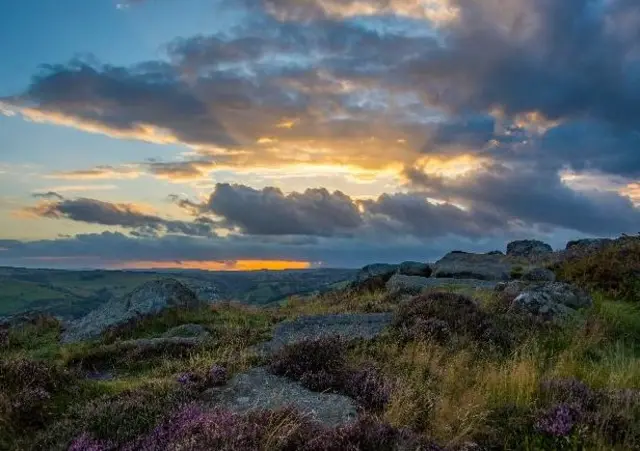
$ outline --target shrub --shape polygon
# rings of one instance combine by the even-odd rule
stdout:
[[[569,256],[566,260],[555,265],[554,269],[560,280],[572,282],[595,291],[599,291],[611,297],[634,302],[640,301],[640,236],[625,236],[598,249],[591,251]]]
[[[565,437],[569,436],[578,422],[582,418],[582,413],[578,407],[566,404],[559,404],[543,412],[535,424],[536,430],[554,437]]]
[[[69,391],[72,385],[73,378],[67,371],[53,364],[25,359],[12,359],[0,361],[0,395],[1,400],[0,422],[8,425],[9,429],[32,429],[42,426],[49,418],[54,407],[51,401],[55,395]]]
[[[511,268],[510,274],[510,278],[513,279],[517,280],[522,278],[524,274],[524,269],[522,266],[516,265]]]
[[[589,443],[595,439],[606,442],[610,447],[621,446],[628,448],[634,448],[640,445],[640,390],[628,390],[596,391],[577,379],[557,379],[544,381],[540,386],[541,402],[544,407],[535,424],[536,430],[550,437],[566,437],[572,434],[573,440]]]
[[[307,451],[341,451],[345,450],[372,451],[394,451],[399,449],[429,451],[439,451],[443,449],[431,442],[427,441],[408,431],[395,428],[388,424],[381,422],[370,416],[363,416],[355,422],[344,426],[323,431],[324,433],[312,438],[303,449]]]
[[[428,337],[444,344],[449,339],[450,331],[466,336],[481,343],[488,343],[503,348],[511,347],[513,337],[496,323],[488,313],[482,311],[472,299],[466,296],[449,292],[431,292],[414,298],[410,301],[400,306],[393,321],[393,327],[405,338],[419,340]]]
[[[114,444],[110,442],[101,440],[97,440],[87,433],[83,433],[83,434],[73,440],[68,450],[69,451],[109,451],[115,448]]]
[[[178,376],[177,382],[190,389],[200,390],[204,390],[211,387],[215,387],[225,385],[228,379],[228,374],[226,368],[218,365],[213,365],[207,372],[186,372]]]
[[[540,389],[542,397],[553,402],[563,403],[580,406],[585,409],[592,409],[596,408],[598,401],[598,396],[592,389],[580,380],[573,378],[568,378],[564,379],[553,379],[542,381]]]
[[[314,391],[331,391],[344,394],[353,398],[365,409],[377,411],[382,410],[389,400],[391,391],[391,386],[378,370],[371,365],[366,365],[360,369],[352,370],[347,366],[345,356],[347,348],[346,344],[339,336],[314,340],[310,339],[287,346],[274,356],[270,365],[270,372],[300,381],[303,386]]]
[[[392,386],[376,368],[368,364],[362,369],[346,374],[342,386],[344,393],[353,398],[362,406],[366,409],[373,411],[382,411],[389,401],[391,396]]]
[[[301,380],[307,374],[306,378],[310,380],[308,373],[315,374],[323,372],[333,375],[342,375],[346,363],[345,359],[346,343],[339,337],[328,337],[330,338],[312,339],[307,339],[285,347],[274,356],[270,364],[270,371],[277,375],[288,377],[297,380]],[[325,389],[332,388],[327,386]]]
[[[203,450],[208,449],[236,451],[263,449],[293,450],[302,449],[307,438],[313,436],[313,426],[299,418],[295,412],[285,409],[278,411],[258,411],[243,415],[220,409],[207,411],[195,405],[187,405],[174,413],[150,433],[126,445],[122,449],[129,451],[140,450],[153,450],[157,451],[183,449],[194,449]]]
[[[140,435],[149,431],[159,423],[165,416],[167,412],[172,410],[175,406],[187,399],[187,394],[179,391],[160,390],[149,387],[127,390],[116,395],[105,396],[89,402],[72,413],[77,420],[76,425],[77,429],[86,432],[89,437],[106,442],[117,443],[123,443],[134,439]]]

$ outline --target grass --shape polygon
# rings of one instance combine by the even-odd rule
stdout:
[[[230,303],[200,310],[172,310],[109,331],[98,340],[74,345],[59,345],[60,324],[44,317],[10,331],[0,357],[11,375],[20,359],[41,362],[37,368],[43,376],[25,384],[13,376],[0,382],[0,449],[88,449],[89,444],[138,443],[138,448],[177,449],[192,442],[231,449],[294,450],[301,442],[316,443],[308,449],[392,449],[405,431],[426,449],[457,449],[470,441],[492,450],[623,450],[640,448],[640,303],[613,295],[619,288],[598,290],[593,286],[594,306],[559,327],[516,316],[506,309],[505,300],[492,291],[453,286],[426,292],[416,299],[392,296],[376,288],[361,290],[352,287],[321,295],[290,299],[279,306],[257,309]],[[184,408],[198,399],[199,393],[177,382],[182,373],[205,374],[214,364],[224,368],[230,376],[264,362],[251,351],[252,345],[268,338],[276,321],[293,319],[301,315],[393,311],[397,315],[392,327],[377,339],[342,346],[307,342],[301,348],[286,348],[274,363],[279,374],[299,380],[311,388],[349,394],[362,402],[363,418],[354,425],[340,429],[319,429],[293,412],[266,412],[237,417],[226,411],[200,412]],[[159,336],[181,324],[200,324],[210,333],[201,345],[174,353],[170,348],[148,354],[123,353],[122,342]],[[78,371],[88,362],[102,363],[117,377],[112,380],[88,380]],[[18,407],[43,413],[36,424],[20,424],[12,400],[25,398]],[[152,430],[163,433],[167,443],[156,443]],[[446,337],[432,333],[444,324],[450,330]],[[36,388],[46,390],[49,396],[38,397]],[[565,268],[559,274],[578,274]],[[435,442],[442,448],[425,448]]]

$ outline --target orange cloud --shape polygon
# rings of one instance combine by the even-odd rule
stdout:
[[[26,120],[38,123],[52,123],[58,125],[80,129],[87,132],[101,134],[120,139],[135,139],[147,142],[159,144],[173,144],[180,143],[179,139],[169,131],[150,124],[138,123],[133,129],[127,130],[119,130],[112,128],[106,126],[97,121],[92,121],[65,114],[60,112],[50,111],[42,111],[35,108],[22,107],[0,103],[0,114],[8,116],[13,116],[19,114]]]
[[[139,177],[143,173],[132,165],[117,167],[108,166],[104,165],[93,168],[81,170],[68,171],[51,173],[46,175],[45,178],[51,179],[68,180],[101,180],[124,179],[134,179]]]
[[[196,269],[214,271],[243,271],[274,270],[307,269],[311,267],[311,263],[302,261],[270,260],[247,260],[225,261],[192,261],[145,261],[125,262],[114,265],[114,268],[123,269]]]

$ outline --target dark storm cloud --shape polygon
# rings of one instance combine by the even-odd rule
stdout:
[[[247,234],[264,235],[306,235],[329,236],[356,229],[362,225],[362,219],[357,206],[350,197],[338,191],[331,193],[324,189],[309,189],[302,193],[293,193],[286,195],[278,188],[268,187],[261,190],[257,190],[241,185],[218,184],[208,201],[207,208],[212,212],[224,218],[229,226],[239,228]]]
[[[205,218],[198,218],[192,222],[165,219],[158,216],[144,213],[136,205],[126,204],[116,204],[87,198],[63,199],[56,201],[43,202],[34,207],[29,207],[24,210],[29,213],[41,217],[53,219],[65,219],[93,224],[99,224],[109,226],[118,226],[131,229],[142,235],[154,235],[160,232],[175,233],[197,236],[210,236],[214,234],[212,228],[213,223]]]
[[[416,189],[420,189],[426,194],[473,206],[477,209],[492,211],[505,221],[515,221],[530,225],[542,225],[570,229],[593,235],[603,234],[636,233],[640,222],[640,209],[634,206],[630,199],[615,192],[597,191],[577,191],[572,189],[563,182],[557,172],[533,166],[513,168],[502,165],[491,165],[472,175],[450,179],[427,175],[419,169],[409,168],[404,173]]]
[[[304,192],[293,192],[285,195],[279,188],[269,187],[259,190],[242,185],[218,184],[207,203],[199,204],[174,196],[170,197],[172,201],[194,215],[213,214],[222,218],[222,224],[230,228],[238,228],[243,234],[255,236],[271,236],[294,235],[332,238],[364,236],[382,238],[390,236],[411,236],[419,238],[433,238],[454,235],[476,239],[484,235],[509,232],[512,228],[503,218],[493,212],[473,209],[465,210],[448,203],[435,204],[427,200],[423,194],[385,194],[374,200],[359,201],[338,191],[331,193],[324,189],[309,189]]]
[[[67,116],[90,126],[96,124],[115,133],[132,133],[145,140],[145,130],[140,130],[140,125],[149,125],[175,134],[178,139],[188,142],[227,145],[234,144],[219,121],[210,111],[207,105],[186,88],[173,67],[161,62],[144,63],[128,68],[91,64],[81,61],[73,61],[65,65],[47,65],[42,67],[41,72],[34,76],[30,87],[23,95],[2,99],[7,103],[34,109],[41,113]]]

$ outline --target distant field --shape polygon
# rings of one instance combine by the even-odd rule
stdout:
[[[172,271],[149,272],[123,271],[83,271],[37,270],[18,268],[0,267],[0,317],[33,310],[44,311],[54,314],[69,317],[81,316],[112,298],[122,296],[142,284],[155,279],[173,276],[191,286],[214,287],[220,299],[234,300],[251,304],[266,304],[279,301],[293,294],[307,294],[324,291],[344,282],[356,273],[352,270],[326,269],[291,271],[219,272],[193,271]]]

